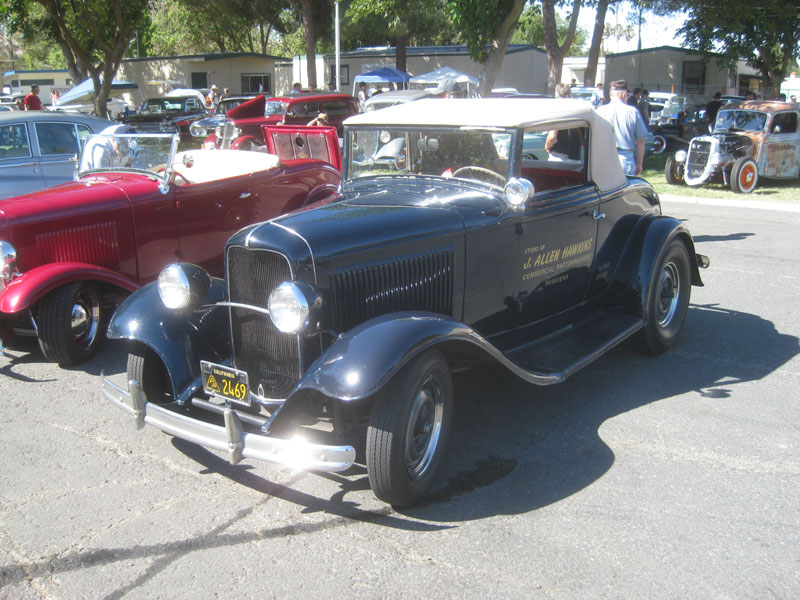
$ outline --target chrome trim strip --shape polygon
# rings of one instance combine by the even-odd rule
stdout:
[[[134,417],[138,429],[148,424],[167,433],[202,446],[227,453],[230,464],[238,464],[244,457],[278,464],[293,469],[333,472],[347,470],[355,462],[355,449],[350,445],[336,446],[314,444],[299,438],[290,440],[271,437],[266,435],[246,432],[242,424],[242,419],[235,410],[221,406],[225,427],[204,422],[148,402],[140,385],[134,381],[129,381],[130,393],[107,379],[102,378],[102,390],[105,397],[115,405]]]
[[[258,312],[268,315],[270,314],[268,309],[264,308],[241,303],[225,301],[220,301],[212,306],[223,306],[239,308],[252,310]]]

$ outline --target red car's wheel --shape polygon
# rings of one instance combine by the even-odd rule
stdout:
[[[76,282],[57,289],[45,296],[39,303],[37,315],[39,344],[45,357],[50,361],[65,365],[76,365],[88,359],[93,355],[103,338],[103,309],[102,298],[96,287],[88,283]]]
[[[731,171],[730,182],[732,191],[736,193],[750,193],[757,187],[758,177],[757,165],[753,159],[746,157],[740,157],[735,162]]]

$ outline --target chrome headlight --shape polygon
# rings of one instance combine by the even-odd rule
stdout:
[[[300,282],[284,282],[272,291],[269,297],[268,303],[270,319],[278,330],[284,333],[299,333],[307,327],[322,303],[322,299],[319,293],[310,285]]]
[[[679,150],[675,153],[674,157],[677,162],[681,163],[685,162],[687,154],[685,150]]]
[[[207,137],[208,133],[204,127],[200,126],[196,123],[192,123],[190,126],[190,134],[194,137],[203,137],[203,138]]]
[[[17,256],[16,249],[8,242],[4,241],[0,241],[0,279],[3,282],[7,282],[11,280],[16,273],[16,262]]]
[[[157,285],[160,298],[167,308],[175,310],[196,306],[210,289],[211,285],[211,277],[205,270],[195,265],[183,263],[169,264],[159,275]]]
[[[511,178],[506,184],[504,188],[504,193],[509,204],[516,208],[522,208],[527,200],[533,197],[535,190],[533,183],[526,179],[516,178]]]

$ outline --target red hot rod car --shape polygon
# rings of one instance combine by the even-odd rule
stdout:
[[[339,196],[340,172],[324,161],[258,152],[207,150],[177,152],[178,136],[170,134],[94,135],[84,147],[76,181],[0,202],[0,351],[13,335],[36,335],[46,359],[63,364],[78,364],[93,354],[104,336],[105,323],[120,299],[156,277],[165,265],[180,260],[202,265],[217,275],[222,275],[224,243],[232,234],[247,224],[268,220],[278,215]],[[334,128],[318,128],[317,136],[330,136],[336,145]]]

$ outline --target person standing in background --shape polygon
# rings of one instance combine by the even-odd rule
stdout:
[[[618,157],[624,173],[628,175],[637,175],[641,173],[643,168],[644,148],[645,137],[648,131],[647,127],[638,109],[627,104],[629,94],[626,80],[619,80],[611,83],[610,88],[611,101],[597,109],[597,113],[612,125],[616,141]]]
[[[712,100],[708,102],[705,108],[705,119],[707,123],[709,133],[713,132],[713,130],[717,114],[722,105],[724,104],[721,100],[721,93],[717,91],[714,95]]]
[[[39,86],[35,84],[31,86],[31,91],[23,100],[23,106],[26,111],[40,110],[44,110],[42,103],[38,95],[39,93]]]

